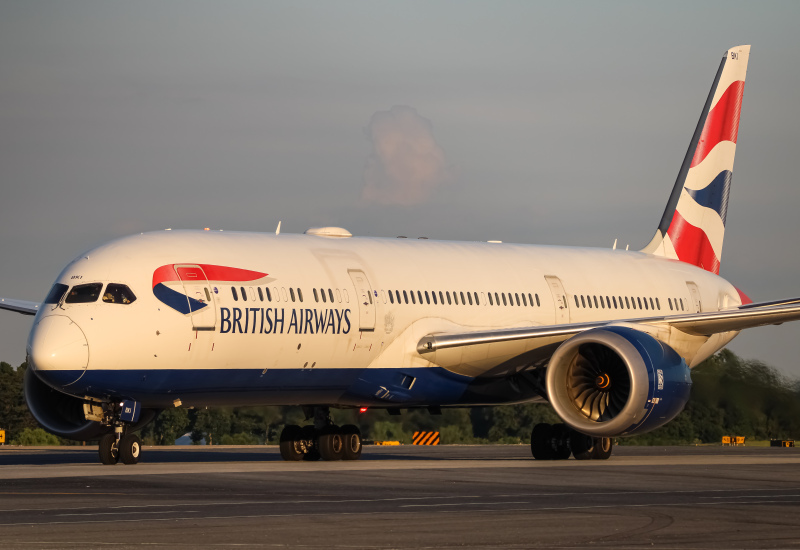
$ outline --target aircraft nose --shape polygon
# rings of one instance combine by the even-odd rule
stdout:
[[[66,316],[55,315],[42,318],[34,327],[31,334],[28,353],[30,365],[41,379],[53,387],[63,387],[73,383],[81,377],[88,365],[89,351],[87,339],[79,326]]]

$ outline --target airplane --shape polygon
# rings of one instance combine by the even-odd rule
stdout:
[[[285,426],[279,438],[283,460],[356,460],[362,455],[361,433],[355,425],[337,427],[330,418],[330,408],[378,408],[397,414],[401,409],[488,406],[533,402],[549,403],[563,422],[532,427],[531,450],[534,459],[606,459],[612,454],[612,438],[641,434],[662,426],[679,414],[689,399],[692,368],[722,348],[743,329],[800,319],[800,299],[755,303],[719,274],[730,186],[750,45],[729,49],[722,58],[663,215],[650,243],[639,251],[421,239],[357,237],[340,227],[312,228],[301,234],[231,232],[219,230],[163,230],[120,238],[86,252],[64,268],[43,303],[0,299],[0,308],[36,316],[27,344],[26,400],[31,413],[45,429],[64,438],[99,441],[99,462],[136,464],[141,456],[141,439],[135,434],[161,411],[173,407],[301,405],[310,424]]]

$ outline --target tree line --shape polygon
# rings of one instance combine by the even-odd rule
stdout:
[[[800,436],[800,382],[786,378],[773,368],[755,360],[745,360],[725,349],[692,370],[692,395],[684,411],[666,426],[644,435],[619,439],[619,444],[666,445],[720,442],[722,435],[740,435],[752,439],[792,439]],[[427,409],[404,410],[401,415],[393,416],[382,410],[371,410],[361,413],[354,409],[332,410],[332,415],[337,425],[357,424],[366,439],[410,442],[414,431],[440,431],[442,444],[529,443],[531,428],[538,422],[558,423],[559,419],[547,404],[523,404],[509,406],[443,409],[440,414],[430,414]],[[256,407],[192,409],[178,408],[165,410],[141,432],[145,445],[170,445],[187,433],[193,443],[254,445],[276,443],[285,424],[308,424],[300,407]],[[0,429],[6,429],[7,443],[27,445],[81,444],[54,436],[42,430],[26,408],[22,387],[27,364],[14,368],[4,361],[0,366]]]

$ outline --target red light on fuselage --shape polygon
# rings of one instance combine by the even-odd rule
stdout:
[[[364,413],[369,409],[366,407],[362,407],[359,409],[359,413]]]

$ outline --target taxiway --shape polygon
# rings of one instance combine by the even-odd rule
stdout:
[[[618,447],[610,461],[533,461],[527,446],[366,447],[360,462],[282,462],[275,447],[186,447],[146,448],[140,465],[98,465],[95,447],[29,448],[0,447],[0,546],[7,548],[265,547],[332,548],[529,548],[542,547],[675,548],[786,548],[800,545],[800,449],[733,447]]]

